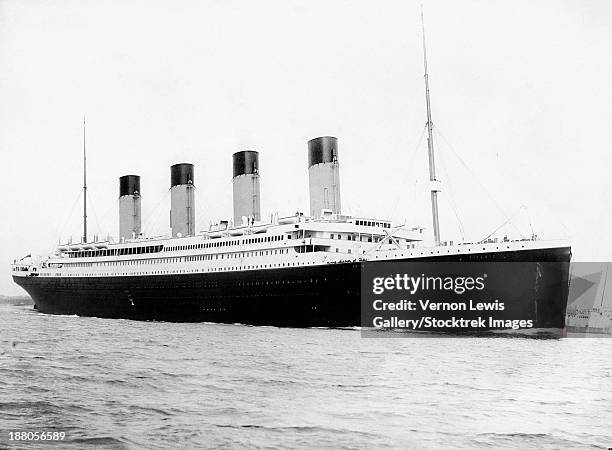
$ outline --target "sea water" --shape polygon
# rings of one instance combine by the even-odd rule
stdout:
[[[170,323],[43,315],[26,306],[0,305],[0,447],[32,447],[82,448],[92,443],[105,448],[251,448],[255,447],[356,448],[398,447],[407,448],[604,448],[612,447],[612,338],[537,339],[518,337],[464,338],[363,338],[358,330],[277,328],[203,323]],[[15,441],[13,432],[65,432],[62,441]]]

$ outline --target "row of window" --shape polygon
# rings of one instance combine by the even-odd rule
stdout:
[[[275,250],[258,251],[244,252],[238,252],[227,254],[201,255],[182,257],[145,259],[124,261],[113,261],[72,263],[50,263],[48,267],[55,268],[61,268],[62,266],[71,267],[99,267],[116,266],[171,263],[182,262],[188,262],[209,260],[228,259],[233,259],[256,256],[287,254],[290,249],[279,249]]]
[[[155,246],[148,246],[134,247],[111,249],[93,250],[77,251],[68,253],[70,258],[98,257],[131,255],[138,254],[144,254],[157,253],[162,251],[164,245],[157,245]]]
[[[237,239],[229,241],[216,241],[190,245],[174,246],[164,248],[164,245],[148,246],[132,247],[113,249],[91,250],[69,252],[69,258],[100,257],[157,253],[163,251],[179,251],[197,249],[226,247],[234,245],[281,241],[284,236],[278,235],[276,236],[270,236],[253,238]]]
[[[366,226],[377,227],[390,228],[391,224],[389,223],[361,220],[356,220],[355,223],[357,225]]]
[[[378,242],[383,238],[377,237],[373,237],[370,235],[361,235],[361,242]],[[356,235],[348,234],[346,238],[351,241],[356,241],[358,240]],[[342,234],[338,234],[336,235],[332,233],[330,236],[331,239],[335,239],[342,240]]]
[[[314,265],[315,261],[308,261],[304,262],[292,262],[269,264],[223,267],[213,267],[205,269],[194,269],[164,270],[136,272],[110,273],[98,273],[94,272],[88,273],[71,273],[63,274],[59,272],[55,273],[41,273],[41,275],[46,277],[55,276],[82,277],[116,276],[127,275],[159,275],[163,274],[194,273],[236,271],[240,270],[253,269],[282,268],[309,265]],[[91,263],[85,263],[83,264],[91,266]],[[74,267],[82,265],[79,263]]]
[[[228,241],[216,241],[197,244],[167,247],[165,251],[177,251],[199,249],[224,247],[236,245],[254,244],[255,243],[272,242],[282,240],[283,236],[279,235],[274,236],[269,236],[249,238],[235,239]]]
[[[203,255],[189,256],[184,258],[184,261],[190,262],[192,261],[226,259],[234,259],[255,256],[263,256],[281,254],[285,254],[289,252],[289,249],[278,249],[276,250],[267,250],[247,252],[238,252],[225,254]]]

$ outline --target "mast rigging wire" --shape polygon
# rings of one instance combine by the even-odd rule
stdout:
[[[65,228],[72,217],[72,215],[77,204],[81,198],[83,191],[81,188],[71,208],[67,218],[59,230],[59,232],[55,233],[61,238],[61,234],[63,233]],[[80,229],[80,225],[79,223],[79,227]]]
[[[98,232],[98,237],[99,239],[102,234],[102,232],[96,211],[94,207],[93,202],[91,198],[91,195],[88,193],[87,195],[89,200],[89,204],[90,208],[93,213],[97,228]]]
[[[445,186],[447,187],[449,202],[457,220],[458,221],[459,229],[461,235],[462,241],[465,241],[465,232],[462,221],[459,215],[458,209],[453,195],[452,188],[449,175],[449,172],[446,167],[442,156],[442,152],[438,152],[438,160],[446,176],[446,180]]]
[[[513,223],[508,215],[495,199],[493,196],[480,181],[477,175],[473,172],[446,138],[440,130],[438,126],[435,126],[436,132],[442,139],[455,155],[464,167],[471,173],[473,178],[481,188],[484,193],[488,196],[498,210],[506,219],[506,220],[502,226],[509,222],[516,230],[523,239],[524,236],[520,229]]]
[[[519,212],[525,208],[525,207],[526,206],[522,205],[521,206],[517,212],[511,217],[510,217],[503,223],[499,226],[492,232],[478,242],[479,243],[481,243],[485,241],[494,234],[505,225],[508,223],[510,223],[512,219],[517,216]],[[521,233],[521,237],[524,238],[524,237]]]
[[[155,232],[150,234],[157,234],[157,228],[160,216],[154,216],[159,218],[153,222],[151,219],[157,212],[163,202],[165,202],[169,195],[172,188],[169,188],[161,198],[155,206],[147,216],[142,222],[142,230],[149,229],[149,225],[151,225],[150,229]],[[163,232],[159,234],[166,234]]]
[[[425,124],[418,139],[417,143],[412,150],[408,159],[409,166],[410,170],[417,165],[415,164],[411,164],[415,158],[419,149],[420,148],[427,128],[427,124]],[[409,177],[404,174],[403,180],[402,184],[398,193],[393,207],[389,216],[390,217],[394,215],[397,209],[399,203],[402,198],[402,193],[403,195]]]

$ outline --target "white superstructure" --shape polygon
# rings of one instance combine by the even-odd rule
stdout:
[[[389,221],[329,214],[325,218],[317,219],[298,215],[277,219],[269,223],[227,229],[225,225],[214,227],[195,236],[180,238],[140,238],[118,243],[103,242],[59,245],[55,254],[35,263],[14,263],[13,274],[27,276],[34,273],[38,276],[51,277],[101,277],[248,271],[378,260],[418,259],[434,256],[479,254],[481,260],[487,260],[486,255],[507,251],[516,251],[566,246],[565,242],[530,240],[508,241],[490,240],[484,243],[458,244],[450,242],[434,247],[423,245],[421,229],[392,228]]]

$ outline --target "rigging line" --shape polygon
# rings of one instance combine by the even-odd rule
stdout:
[[[465,239],[465,232],[462,220],[461,220],[455,200],[453,194],[453,192],[450,180],[449,172],[446,167],[444,160],[441,156],[442,156],[440,151],[438,154],[439,157],[438,160],[446,177],[447,182],[445,184],[448,188],[448,194],[449,202],[457,220],[459,225],[459,229],[463,242]]]
[[[396,200],[390,215],[389,217],[391,217],[395,214],[405,188],[408,182],[408,173],[404,174],[404,175],[401,187],[396,197]],[[427,124],[425,124],[422,130],[419,138],[408,159],[408,163],[410,163],[414,160],[417,153],[421,145],[427,128]],[[409,167],[409,171],[413,169],[417,165],[412,163]]]
[[[450,184],[451,183],[446,183],[446,184],[449,188],[449,193],[448,197],[450,201],[449,202],[457,220],[458,221],[459,229],[461,236],[462,240],[465,241],[465,231],[462,220],[461,219],[458,210],[458,208],[451,193]]]
[[[111,204],[111,206],[100,216],[103,223],[105,220],[111,212],[112,211],[114,210],[118,201],[118,199],[114,202],[116,203]]]
[[[600,311],[604,312],[603,311],[603,306],[605,297],[605,293],[607,285],[608,276],[608,272],[610,264],[610,262],[607,262],[606,265],[606,273],[604,279],[604,284],[603,284],[601,300],[600,305]]]
[[[524,205],[521,205],[525,207],[525,212],[527,217],[531,232],[532,237],[535,236],[535,233],[534,229],[532,225],[531,216],[530,216],[528,207]]]
[[[69,214],[67,218],[59,230],[58,234],[61,240],[61,234],[63,233],[66,226],[72,217],[72,215],[76,206],[80,199],[83,191],[81,189],[74,202],[72,206]]]
[[[498,209],[503,215],[507,219],[509,216],[501,207],[494,198],[480,181],[476,175],[469,167],[450,143],[445,137],[440,130],[438,126],[435,127],[437,133],[451,150],[459,160],[464,167],[473,175],[475,181],[479,184],[482,189],[490,198]]]
[[[102,234],[102,232],[96,211],[94,207],[93,202],[91,198],[91,196],[88,192],[87,196],[88,196],[89,201],[88,203],[93,213],[96,224],[98,231],[98,237],[99,239]]]
[[[572,233],[566,225],[559,214],[557,214],[557,211],[552,211],[547,204],[542,205],[542,210],[547,217],[554,217],[556,223],[558,223],[563,229],[566,234],[562,237],[565,239],[572,239]]]
[[[163,202],[165,202],[172,188],[169,188],[161,198],[150,213],[147,216],[143,222],[142,230],[148,229],[150,224],[152,230],[156,230],[157,222],[161,219],[157,219],[153,224],[151,218],[157,213],[160,206]]]
[[[479,241],[478,242],[478,243],[482,243],[494,234],[500,229],[508,223],[511,223],[511,220],[518,215],[518,213],[526,207],[523,204],[516,213],[511,217],[510,217],[503,223],[499,226],[492,232],[484,238]],[[525,236],[521,235],[522,239],[523,238]]]
[[[472,174],[473,178],[476,182],[482,189],[484,193],[488,196],[495,206],[508,221],[509,217],[508,215],[495,199],[492,195],[480,181],[478,177],[469,167],[450,143],[442,133],[437,125],[435,129],[438,136],[440,136],[445,143],[451,150],[459,160],[464,167]],[[514,223],[510,223],[518,232],[523,238],[524,236],[519,228]]]

